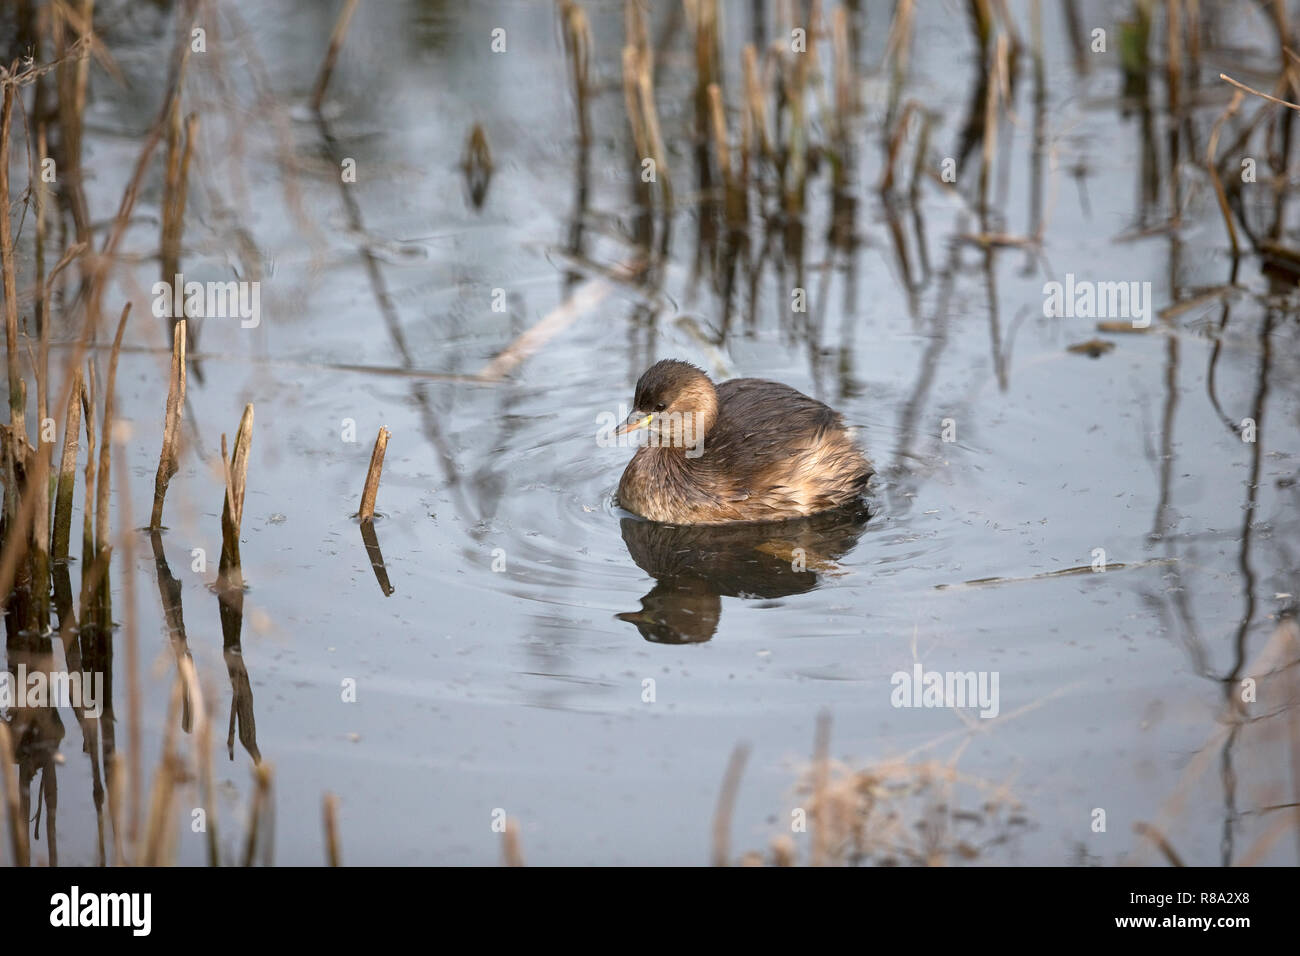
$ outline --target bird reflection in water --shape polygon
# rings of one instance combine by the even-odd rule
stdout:
[[[721,597],[772,599],[808,592],[839,572],[835,563],[853,548],[864,531],[869,515],[865,504],[859,501],[842,508],[784,522],[721,525],[669,525],[628,516],[621,520],[622,537],[634,562],[658,583],[641,600],[641,610],[615,615],[621,620],[634,624],[645,640],[657,643],[683,644],[708,641],[716,631],[721,615]]]

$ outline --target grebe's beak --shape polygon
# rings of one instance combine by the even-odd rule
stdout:
[[[621,436],[640,429],[648,427],[653,418],[653,414],[647,414],[641,417],[638,412],[633,412],[626,422],[618,427],[615,432],[615,436]]]

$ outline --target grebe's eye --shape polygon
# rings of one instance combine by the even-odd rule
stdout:
[[[663,412],[666,408],[666,403],[660,402],[655,406],[655,411],[659,412]]]

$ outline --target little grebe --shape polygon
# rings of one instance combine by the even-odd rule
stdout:
[[[619,505],[653,521],[677,524],[712,524],[783,520],[817,513],[852,502],[864,492],[873,470],[834,409],[783,384],[752,378],[730,380],[716,386],[701,369],[679,360],[662,360],[646,371],[636,386],[633,413],[616,435],[647,429],[649,442],[636,451],[621,479],[617,494]]]

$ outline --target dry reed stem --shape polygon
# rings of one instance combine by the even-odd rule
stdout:
[[[271,769],[267,763],[259,763],[253,768],[256,785],[250,812],[250,819],[242,865],[247,867],[252,865],[255,856],[262,825],[262,814],[268,811],[272,777]],[[264,838],[269,840],[270,836]]]
[[[364,486],[359,513],[360,520],[371,521],[374,517],[374,507],[383,467],[384,459],[390,434],[387,428],[381,426],[377,436]]]
[[[237,433],[232,457],[227,458],[226,439],[222,434],[222,457],[225,470],[226,490],[222,518],[222,531],[223,541],[221,563],[222,573],[231,572],[234,576],[229,583],[242,587],[242,573],[240,569],[239,540],[242,523],[242,514],[254,417],[254,406],[250,403],[245,408]]]
[[[1271,102],[1295,110],[1300,111],[1300,105],[1292,102],[1269,95],[1240,82],[1225,74],[1220,73],[1219,78],[1236,87],[1238,91],[1243,91]]]
[[[988,207],[988,189],[996,156],[997,123],[997,109],[1002,80],[1002,72],[1006,62],[1007,41],[1005,34],[999,33],[996,39],[994,57],[987,67],[988,72],[985,103],[981,169],[979,183],[980,210],[982,222],[987,215]]]
[[[192,112],[185,120],[183,138],[180,117],[180,97],[176,96],[173,102],[168,124],[167,161],[163,200],[161,239],[161,280],[171,284],[179,273],[180,247],[188,190],[188,173],[197,136],[198,116]]]
[[[742,52],[743,75],[746,94],[746,111],[750,117],[751,129],[757,137],[759,148],[763,156],[770,160],[773,155],[766,100],[763,95],[758,73],[756,48],[751,44],[746,44]]]
[[[13,242],[9,217],[9,152],[14,94],[14,85],[4,84],[3,101],[0,107],[0,200],[3,204],[0,210],[0,268],[2,276],[5,305],[5,326],[11,433],[9,437],[15,460],[20,466],[26,462],[24,410],[20,386],[23,380],[19,369],[18,316],[17,286]]]
[[[44,273],[43,234],[46,201],[44,184],[38,179],[36,188],[37,202],[37,305],[40,357],[36,372],[38,387],[38,415],[42,433],[49,410],[48,405],[50,299],[54,280],[86,247],[78,242],[65,251],[47,277]],[[40,518],[34,525],[33,542],[35,547],[34,578],[41,582],[47,579],[51,551],[48,474],[53,462],[54,446],[53,441],[38,457],[38,475],[36,513]],[[71,414],[78,407],[80,384],[79,367],[74,370],[74,382],[68,393],[69,420],[65,429],[65,457],[69,436],[72,442],[74,471],[80,418]],[[76,475],[72,475],[66,489],[66,512],[63,516],[62,555],[55,549],[53,558],[66,560],[69,534],[71,497]],[[59,516],[59,494],[64,493],[61,474],[59,487],[56,491],[55,528],[57,535]],[[45,150],[43,126],[41,132],[40,154],[43,159]],[[44,592],[43,588],[39,592],[42,608],[45,602]],[[48,615],[42,610],[42,621]]]
[[[0,549],[0,595],[9,595],[16,580],[20,562],[25,555],[36,510],[36,495],[26,495],[18,505],[17,513]],[[90,324],[87,318],[74,353],[74,358],[68,367],[77,367],[86,349],[86,339],[90,329]],[[25,385],[20,378],[19,383],[20,396],[24,392]],[[65,386],[70,394],[71,382],[70,376]],[[87,467],[93,471],[93,462],[89,462]]]
[[[506,866],[511,867],[521,867],[525,865],[521,850],[518,822],[510,817],[506,822],[503,838],[503,853]]]
[[[114,339],[105,391],[101,432],[95,523],[95,545],[97,552],[107,546],[109,535],[111,481],[110,476],[111,452],[111,431],[113,424],[115,379],[122,338],[131,309],[131,303],[127,302],[121,314]]]
[[[0,720],[0,774],[3,778],[4,793],[10,837],[11,852],[15,866],[25,867],[29,865],[26,823],[21,808],[19,783],[17,773],[16,758],[14,754],[12,737],[7,723]]]
[[[345,0],[332,31],[327,51],[317,76],[312,92],[311,107],[313,111],[319,111],[339,53],[343,44],[352,17],[358,5],[358,0]]]
[[[89,60],[93,46],[93,0],[83,0],[79,14],[67,3],[54,6],[52,29],[57,59],[55,82],[62,153],[62,174],[66,187],[61,194],[73,221],[78,242],[89,242],[90,225],[81,172],[81,151],[82,128],[88,76]],[[65,46],[64,27],[65,20],[80,34],[71,46]],[[86,277],[85,264],[81,274]]]
[[[811,863],[814,867],[824,865],[827,858],[829,831],[826,809],[827,800],[826,795],[829,778],[829,746],[831,721],[828,713],[824,711],[818,715],[815,732],[812,807],[811,815],[813,826]]]
[[[68,557],[70,534],[73,492],[75,487],[76,465],[81,425],[81,404],[84,399],[85,387],[80,367],[74,369],[73,384],[68,396],[65,418],[64,443],[56,492],[53,546],[52,553],[55,561],[66,561]]]
[[[1215,122],[1207,143],[1206,163],[1214,188],[1220,211],[1226,226],[1234,258],[1239,255],[1239,245],[1235,226],[1224,188],[1218,173],[1216,156],[1219,137],[1223,125],[1238,111],[1245,95],[1238,89],[1234,94],[1228,106]]]
[[[728,194],[734,189],[733,177],[725,116],[720,86],[715,83],[709,85],[707,92],[709,101],[712,134],[718,167]]]
[[[741,743],[737,745],[729,758],[713,821],[713,866],[719,867],[728,866],[731,821],[742,775],[750,752],[749,745]]]
[[[326,845],[326,857],[327,865],[338,868],[341,864],[340,848],[337,819],[338,799],[334,794],[327,792],[324,796],[322,802],[323,825]]]
[[[37,406],[40,426],[38,434],[44,431],[44,423],[48,415],[49,353],[50,342],[48,297],[45,293],[46,287],[45,249],[48,188],[42,177],[29,174],[29,186],[34,202],[35,236],[34,248],[35,270],[35,298],[34,309],[38,343],[38,360],[34,371],[38,393]],[[38,120],[36,170],[41,168],[47,152],[45,125]],[[37,547],[41,548],[40,533],[44,527],[44,550],[48,550],[48,511],[45,511],[46,521],[35,529],[38,536]],[[46,453],[52,464],[53,446]],[[48,510],[48,497],[45,503]]]
[[[164,435],[155,482],[153,506],[150,524],[150,530],[161,530],[165,497],[170,480],[177,472],[182,418],[185,401],[186,379],[186,347],[187,323],[185,319],[177,321],[173,330],[173,347],[169,387],[166,405]]]
[[[175,198],[179,188],[182,145],[181,98],[177,96],[171,99],[168,110],[167,121],[165,170],[163,188],[160,244],[161,278],[163,282],[172,282],[177,271],[177,253],[174,240],[173,221]]]
[[[83,563],[88,564],[93,562],[95,554],[94,541],[94,515],[96,460],[96,435],[94,423],[94,411],[97,399],[96,376],[94,360],[87,362],[87,373],[82,391],[83,407],[83,421],[87,438],[87,459],[84,474],[83,529]]]
[[[1167,47],[1166,66],[1168,94],[1168,113],[1176,116],[1179,110],[1181,85],[1182,49],[1181,43],[1182,35],[1180,0],[1166,0],[1166,41]]]
[[[41,64],[33,64],[15,73],[6,73],[0,80],[0,85],[7,87],[20,87],[30,85],[52,72],[77,61],[91,50],[90,38],[83,37],[62,51],[54,60]]]
[[[849,117],[856,113],[856,93],[853,82],[853,65],[851,57],[848,28],[848,12],[844,6],[837,6],[832,16],[832,48],[834,59],[835,107],[834,136],[840,143],[847,142]]]

